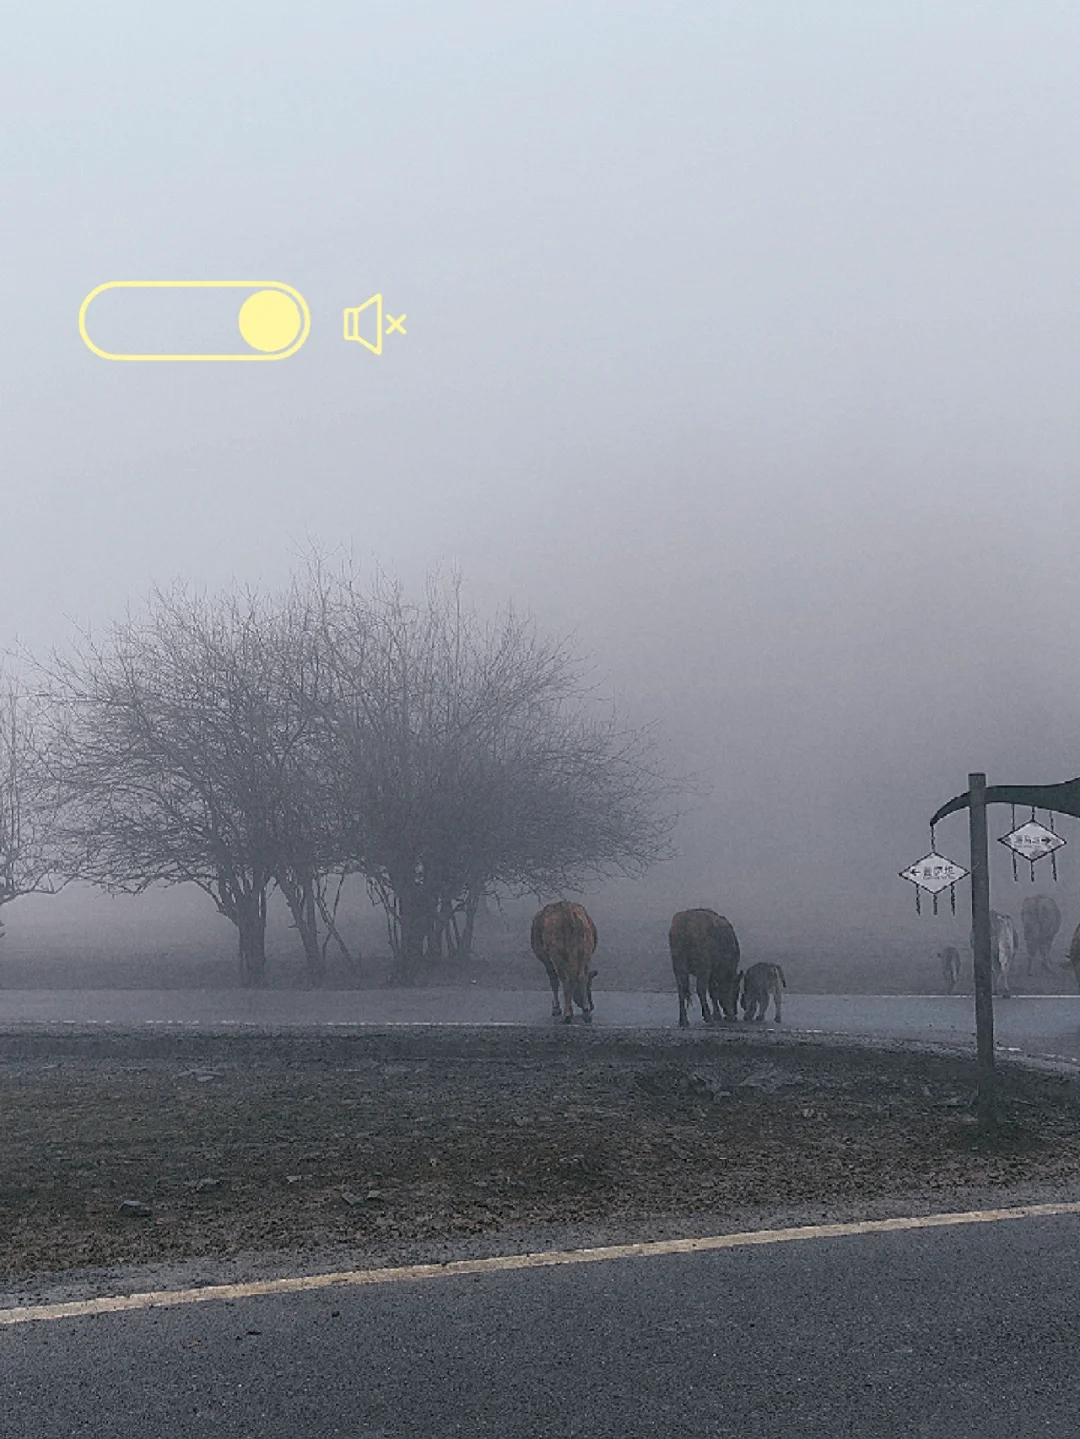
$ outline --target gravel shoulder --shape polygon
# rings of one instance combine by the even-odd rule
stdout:
[[[908,1044],[871,1045],[738,1028],[676,1032],[430,1026],[343,1033],[20,1032],[0,1034],[0,1286],[18,1303],[58,1282],[129,1266],[147,1276],[165,1264],[191,1281],[256,1275],[268,1265],[345,1262],[350,1267],[551,1245],[662,1237],[746,1227],[1080,1197],[1080,1082],[1076,1075],[1014,1062],[999,1063],[1002,1127],[992,1140],[977,1134],[973,1115],[974,1063],[967,1054]]]

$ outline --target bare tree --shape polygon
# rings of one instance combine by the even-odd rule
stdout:
[[[293,581],[276,609],[274,645],[284,660],[275,691],[278,708],[295,716],[295,734],[279,770],[274,879],[288,906],[303,946],[309,977],[316,985],[325,982],[327,949],[332,941],[353,970],[359,969],[359,957],[346,944],[336,923],[344,882],[359,867],[344,836],[350,827],[341,812],[341,788],[335,767],[332,715],[335,704],[334,671],[326,657],[325,590],[317,567],[311,567],[303,582]]]
[[[341,810],[354,818],[342,841],[387,913],[390,936],[402,978],[410,980],[421,960],[468,952],[477,907],[483,894],[499,883],[526,893],[574,888],[600,875],[639,873],[666,854],[674,815],[665,809],[673,789],[660,770],[651,736],[599,716],[581,666],[564,642],[542,638],[532,623],[509,610],[489,623],[463,610],[459,583],[429,583],[423,603],[409,603],[399,586],[382,582],[366,595],[345,574],[327,604],[328,656],[335,670],[333,718],[337,771],[345,788]]]
[[[18,898],[36,892],[54,892],[61,883],[56,870],[56,856],[53,849],[53,808],[46,763],[40,747],[40,700],[12,675],[0,674],[0,908]],[[3,933],[3,923],[0,919],[0,937]]]
[[[87,637],[48,665],[54,779],[61,799],[64,872],[111,889],[137,893],[156,883],[195,883],[237,928],[242,981],[256,985],[264,979],[267,896],[276,885],[291,911],[313,983],[322,982],[331,941],[349,957],[335,919],[344,881],[361,874],[384,911],[401,977],[411,980],[421,962],[469,954],[477,906],[497,885],[532,894],[578,888],[590,877],[641,872],[668,852],[670,785],[661,772],[651,737],[600,714],[572,651],[510,610],[490,622],[462,609],[460,585],[431,582],[418,605],[385,580],[364,593],[348,569],[328,578],[316,557],[302,577],[273,599],[244,592],[210,600],[183,589],[154,593],[144,614],[114,625],[100,644]]]
[[[279,882],[301,934],[313,979],[322,978],[321,949],[311,923],[326,855],[308,763],[316,729],[326,712],[317,628],[309,623],[302,597],[294,590],[277,603],[247,592],[213,600],[179,589],[154,593],[145,615],[114,625],[101,645],[86,636],[71,654],[53,656],[54,748],[64,806],[64,835],[67,872],[117,891],[141,892],[154,883],[195,883],[237,928],[242,983],[258,986],[264,977],[267,894]]]

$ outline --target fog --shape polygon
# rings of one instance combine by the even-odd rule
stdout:
[[[152,583],[281,583],[312,541],[418,586],[432,566],[460,566],[471,603],[491,609],[511,599],[594,657],[597,681],[633,722],[658,721],[672,768],[702,780],[676,835],[681,857],[641,881],[596,888],[596,908],[634,919],[706,903],[756,936],[909,936],[928,945],[966,923],[920,920],[898,871],[929,848],[928,816],[982,768],[992,783],[1053,783],[1079,773],[1080,655],[1080,325],[1078,11],[1066,3],[644,3],[214,4],[38,3],[0,20],[2,138],[0,644],[42,651],[139,604]],[[82,298],[108,279],[283,280],[306,296],[313,320],[305,347],[280,365],[112,363],[89,353],[76,325]],[[155,901],[93,902],[72,893],[9,907],[6,926],[129,925]],[[376,354],[342,339],[342,312],[378,291],[406,326]],[[1066,821],[1059,899],[1074,926],[1076,825]],[[995,845],[995,904],[1020,912],[1004,853]],[[942,825],[938,847],[966,863],[963,815]]]

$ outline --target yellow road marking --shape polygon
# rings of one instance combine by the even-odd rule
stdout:
[[[1080,1214],[1080,1201],[1007,1208],[761,1230],[702,1237],[564,1250],[543,1251],[452,1262],[336,1272],[221,1285],[110,1296],[53,1304],[14,1307],[0,1310],[0,1326],[104,1314],[311,1291],[335,1287],[351,1287],[628,1259],[715,1251],[788,1242]]]

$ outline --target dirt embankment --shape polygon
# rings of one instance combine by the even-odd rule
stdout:
[[[1026,1184],[1066,1184],[1080,1176],[1080,1087],[1076,1079],[1004,1065],[999,1072],[1004,1129],[993,1142],[977,1136],[970,1107],[975,1071],[969,1059],[896,1046],[884,1049],[731,1031],[651,1034],[559,1030],[371,1030],[359,1035],[0,1035],[0,1273],[8,1277],[92,1265],[349,1245],[353,1251],[551,1223],[626,1222],[698,1215],[722,1225],[728,1215],[826,1202],[849,1210],[884,1200],[956,1208],[966,1194]]]

